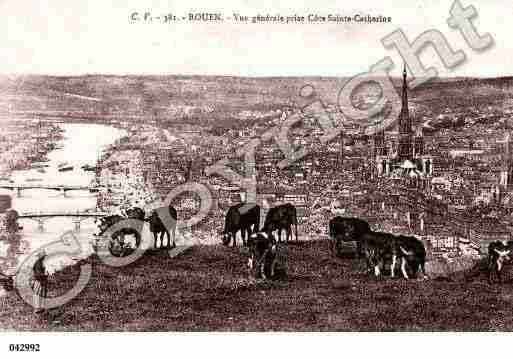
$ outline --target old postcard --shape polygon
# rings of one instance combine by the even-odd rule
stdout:
[[[0,90],[0,330],[8,332],[267,332],[512,331],[513,290],[513,88],[510,37],[513,27],[506,18],[511,5],[503,0],[405,1],[229,1],[215,4],[207,1],[52,1],[5,0],[0,3]],[[2,349],[9,353],[42,351],[40,341],[9,340]]]

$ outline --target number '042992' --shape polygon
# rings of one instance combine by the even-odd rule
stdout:
[[[10,344],[9,347],[9,351],[14,352],[39,352],[40,350],[40,344]]]

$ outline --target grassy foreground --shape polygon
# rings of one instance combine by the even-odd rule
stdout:
[[[282,275],[275,281],[250,280],[245,268],[246,258],[243,249],[218,246],[200,246],[191,248],[173,259],[164,252],[146,255],[135,263],[122,268],[108,267],[92,257],[93,275],[86,289],[72,301],[64,306],[59,324],[49,324],[47,320],[33,314],[32,309],[13,292],[0,300],[0,330],[15,330],[138,331],[204,331],[208,330],[225,331],[279,331],[286,330],[309,331],[327,330],[346,331],[445,330],[513,330],[513,318],[511,311],[513,288],[509,282],[501,285],[487,285],[484,275],[452,282],[431,280],[423,281],[384,278],[377,280],[362,273],[363,264],[354,259],[334,258],[328,254],[325,242],[318,241],[281,246]],[[72,286],[79,273],[78,267],[71,267],[51,278],[50,293],[60,293]]]

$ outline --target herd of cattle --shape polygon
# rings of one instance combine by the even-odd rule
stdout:
[[[425,267],[426,259],[426,249],[423,242],[415,236],[398,235],[373,231],[368,223],[362,219],[337,216],[331,219],[328,226],[328,240],[331,251],[338,256],[341,252],[344,242],[355,242],[357,258],[364,258],[366,262],[366,271],[378,277],[387,272],[394,278],[399,265],[400,272],[405,279],[412,277],[427,278]],[[282,242],[282,231],[285,231],[285,242],[294,239],[298,242],[298,222],[296,208],[290,203],[279,205],[268,210],[263,225],[260,229],[260,206],[252,203],[239,203],[229,208],[226,214],[224,228],[220,233],[222,244],[236,246],[237,233],[240,233],[243,246],[249,249],[248,268],[255,271],[257,277],[265,278],[274,276],[277,259],[277,245]],[[100,235],[104,234],[116,223],[126,218],[147,221],[154,236],[155,248],[167,248],[175,246],[175,235],[177,216],[177,210],[169,205],[168,226],[164,225],[164,220],[160,218],[161,214],[154,211],[147,219],[142,209],[134,208],[126,212],[126,217],[118,216],[109,216],[101,219],[98,224]],[[493,274],[501,281],[501,273],[505,263],[510,260],[509,255],[513,247],[513,242],[504,243],[496,241],[490,244],[488,250],[488,279],[491,283]],[[122,247],[125,235],[133,235],[136,239],[136,247],[140,242],[140,229],[121,228],[111,233],[111,237]],[[166,236],[168,245],[164,246],[164,236]],[[160,247],[157,244],[160,236]],[[170,230],[173,234],[171,241]]]

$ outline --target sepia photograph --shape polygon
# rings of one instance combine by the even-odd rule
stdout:
[[[513,71],[508,0],[369,1],[241,1],[107,0],[30,2],[26,0],[2,0],[0,6],[0,174],[0,340],[2,353],[33,352],[51,354],[58,346],[44,344],[44,336],[23,340],[25,334],[97,333],[107,342],[110,335],[135,334],[115,341],[129,351],[129,340],[153,333],[155,342],[170,340],[169,333],[199,333],[215,348],[214,332],[249,339],[240,334],[275,333],[246,342],[245,347],[274,342],[284,334],[288,345],[304,342],[301,334],[343,333],[358,341],[366,333],[512,332],[513,326]]]

